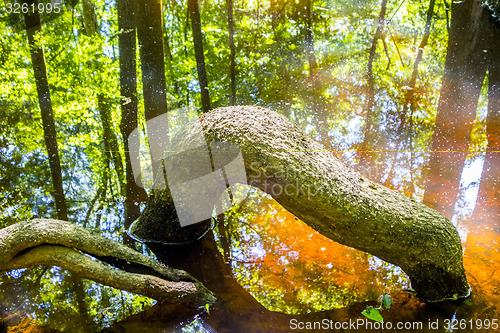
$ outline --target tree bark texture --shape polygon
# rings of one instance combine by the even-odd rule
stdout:
[[[458,232],[448,219],[424,205],[369,180],[349,168],[337,159],[320,144],[307,137],[301,129],[279,114],[263,108],[252,106],[218,108],[206,114],[200,120],[207,142],[228,142],[238,145],[242,152],[248,183],[269,194],[285,208],[317,231],[336,242],[365,251],[400,267],[408,274],[419,297],[426,301],[440,301],[447,298],[465,297],[469,295],[469,289],[462,263],[462,247]],[[131,227],[131,233],[141,239],[152,242],[167,242],[173,231],[172,225],[176,224],[171,197],[168,191],[155,190],[144,213]],[[185,129],[171,141],[175,146],[176,140],[187,145],[197,142],[197,133],[194,126]]]
[[[66,202],[63,187],[63,181],[60,161],[57,140],[57,134],[54,121],[51,99],[43,46],[42,39],[37,40],[37,37],[41,37],[41,25],[39,13],[35,11],[33,14],[29,12],[24,15],[33,69],[37,91],[43,126],[44,137],[48,155],[54,192],[53,192],[57,213],[57,217],[62,220],[68,220]],[[37,7],[37,0],[27,1]]]
[[[0,230],[0,270],[7,270],[24,268],[39,265],[54,265],[77,273],[82,277],[116,288],[140,294],[162,301],[173,303],[179,302],[189,306],[200,307],[213,303],[215,299],[211,293],[198,281],[185,272],[167,267],[135,251],[124,245],[106,238],[69,222],[49,219],[36,219],[15,224]],[[92,259],[89,255],[122,269],[116,269]]]
[[[188,7],[188,11],[191,19],[191,25],[193,37],[193,41],[196,61],[197,65],[197,69],[198,77],[201,93],[202,110],[204,113],[209,111],[211,109],[210,102],[208,82],[204,57],[203,46],[203,36],[201,28],[201,20],[200,15],[199,4],[198,0],[187,0]]]

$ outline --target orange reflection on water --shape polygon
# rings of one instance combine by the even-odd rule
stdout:
[[[473,230],[469,230],[465,246],[464,259],[464,265],[472,291],[475,302],[482,306],[478,310],[478,315],[485,315],[485,318],[495,318],[500,312],[500,277],[496,270],[500,263],[500,253],[498,247],[500,240],[500,234],[494,231],[490,230],[485,226],[476,226]]]
[[[238,281],[262,304],[271,310],[289,313],[301,313],[343,307],[355,302],[364,301],[376,301],[381,294],[394,294],[409,286],[408,278],[400,269],[366,253],[337,243],[320,234],[295,217],[269,196],[257,194],[258,200],[254,197],[238,208],[239,213],[232,215],[228,220],[231,230],[236,230],[232,244],[232,258],[233,270]]]
[[[410,287],[410,281],[404,272],[400,269],[364,252],[336,243],[320,234],[288,212],[269,196],[256,191],[226,218],[226,223],[231,231],[231,261],[234,273],[239,282],[263,305],[270,310],[294,314],[319,311],[343,307],[366,301],[377,301],[382,294],[390,294],[394,308],[386,313],[387,318],[416,318],[420,320],[432,318],[493,318],[498,315],[500,307],[500,279],[495,273],[500,261],[499,245],[500,235],[485,222],[478,225],[462,224],[467,230],[467,240],[464,246],[464,265],[473,294],[469,301],[456,304],[444,315],[434,307],[428,307],[412,298],[404,290]]]

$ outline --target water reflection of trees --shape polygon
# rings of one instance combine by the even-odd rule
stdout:
[[[499,310],[498,292],[499,282],[493,273],[499,262],[497,249],[500,214],[499,174],[500,152],[499,27],[477,0],[455,1],[450,5],[443,3],[406,1],[401,4],[388,2],[385,25],[374,39],[381,4],[369,1],[306,1],[291,2],[265,1],[234,4],[238,104],[259,104],[283,112],[345,161],[376,180],[437,208],[465,229],[465,264],[479,304],[468,314],[490,316]],[[407,284],[400,272],[362,253],[331,243],[306,228],[268,198],[254,193],[252,199],[226,215],[224,237],[219,237],[224,258],[240,282],[267,308],[292,313],[330,309],[366,300],[375,300],[380,293],[398,290]],[[112,171],[108,157],[102,146],[99,106],[92,102],[103,92],[108,95],[118,91],[118,66],[114,52],[120,47],[116,35],[114,10],[109,2],[95,1],[104,29],[92,40],[74,18],[83,19],[80,7],[43,26],[48,70],[62,159],[63,175],[70,218],[115,239],[122,239],[122,215],[137,211],[137,205],[124,212],[118,177]],[[56,213],[51,200],[52,187],[47,166],[35,88],[26,84],[29,68],[26,37],[1,20],[2,67],[0,109],[1,189],[1,227],[33,216],[48,217]],[[59,269],[40,267],[1,275],[0,302],[11,313],[29,316],[44,324],[64,329],[80,322],[79,308],[84,300],[95,327],[100,328],[149,306],[153,301],[85,282],[85,296],[77,295],[68,275]],[[196,75],[184,3],[163,2],[165,38],[169,39],[166,101],[171,105],[188,106],[199,91],[195,85]],[[212,105],[229,104],[228,63],[225,57],[225,8],[223,2],[205,2],[201,10]],[[475,163],[484,160],[483,175],[460,185],[465,163]],[[474,207],[475,196],[467,193],[481,183],[473,215],[458,212],[457,197]],[[98,57],[104,77],[94,74],[91,64]],[[120,96],[117,92],[109,98],[113,111],[119,104]],[[360,164],[360,152],[370,150],[369,163]],[[119,116],[110,110],[111,121],[117,129]],[[467,154],[471,151],[487,149],[486,155]],[[429,150],[452,151],[430,155]],[[369,62],[373,73],[367,81]]]

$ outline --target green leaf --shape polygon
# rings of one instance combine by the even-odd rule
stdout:
[[[380,314],[378,310],[378,309],[371,307],[373,306],[369,306],[364,310],[363,310],[362,314],[366,317],[373,320],[378,322],[382,322],[383,321],[383,317]]]
[[[392,302],[389,295],[383,295],[382,299],[382,303],[383,307],[386,307],[384,308],[389,309],[392,303]]]

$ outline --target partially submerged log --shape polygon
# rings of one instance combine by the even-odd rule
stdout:
[[[369,180],[352,170],[337,159],[320,144],[305,135],[301,129],[284,117],[270,110],[253,106],[237,106],[217,109],[203,115],[201,123],[207,143],[218,142],[228,142],[238,145],[242,152],[248,183],[269,194],[285,208],[320,233],[337,242],[372,254],[403,269],[411,279],[412,286],[422,300],[430,302],[467,297],[470,292],[463,267],[461,242],[457,230],[450,221],[436,211],[401,194]],[[175,234],[182,230],[176,217],[170,191],[166,190],[154,190],[142,217],[133,224],[130,231],[136,238],[147,241],[169,243],[172,238],[178,241]],[[172,139],[174,146],[176,140],[186,146],[195,146],[198,140],[197,126],[187,126],[181,133]],[[207,225],[197,224],[206,230]],[[204,234],[202,229],[197,235]]]
[[[64,221],[49,219],[36,219],[29,221],[25,221],[0,229],[0,271],[24,268],[40,265],[54,265],[77,273],[82,277],[113,287],[150,297],[157,300],[170,303],[181,303],[194,307],[201,307],[215,302],[215,297],[197,280],[184,271],[170,268],[120,243],[113,241],[74,224]],[[105,264],[109,263],[114,266],[122,269],[116,269]],[[100,260],[91,259],[90,255]]]

